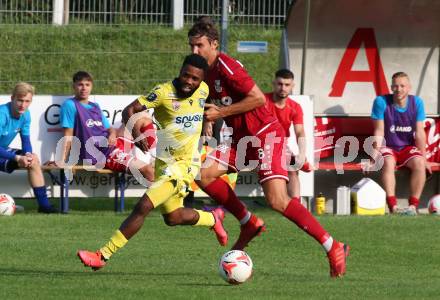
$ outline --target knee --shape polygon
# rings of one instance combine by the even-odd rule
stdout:
[[[195,180],[195,181],[199,187],[203,188],[207,186],[213,181],[216,179],[208,174],[210,173],[204,172],[202,171],[200,174],[200,179]]]
[[[154,181],[154,171],[153,171],[149,169],[144,169],[142,170],[141,171],[142,175],[147,181],[152,182]]]
[[[396,163],[395,165],[395,161],[391,159],[385,159],[384,162],[382,169],[382,172],[393,172],[394,174]]]
[[[40,161],[37,155],[36,154],[32,154],[32,163],[31,168],[40,168]]]
[[[171,226],[175,226],[181,224],[181,218],[180,214],[178,210],[177,210],[167,214],[163,215],[163,218],[166,225]]]
[[[267,201],[270,207],[274,210],[280,213],[283,213],[287,207],[288,205],[289,200],[287,194],[286,195],[282,195],[278,194],[276,195],[272,195],[268,197],[267,196]]]
[[[425,160],[421,157],[415,157],[413,160],[412,168],[415,172],[416,171],[424,172],[426,167],[425,166]]]
[[[147,216],[150,211],[154,208],[153,205],[146,195],[143,196],[136,205],[134,209],[135,212],[141,215],[146,216]]]

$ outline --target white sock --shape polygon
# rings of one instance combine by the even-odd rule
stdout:
[[[243,225],[247,223],[251,217],[251,213],[248,211],[245,217],[244,217],[239,221],[241,225]]]
[[[333,238],[331,237],[329,237],[322,245],[325,250],[327,253],[331,250],[333,243]]]

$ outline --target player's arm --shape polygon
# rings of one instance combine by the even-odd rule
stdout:
[[[213,104],[205,104],[205,118],[209,121],[214,121],[220,118],[224,118],[233,115],[235,115],[247,112],[264,105],[266,100],[264,95],[257,85],[255,84],[252,88],[241,101],[232,104],[228,106],[219,107]]]
[[[430,166],[431,164],[427,162],[426,157],[426,135],[424,127],[424,123],[426,116],[424,106],[422,99],[416,97],[416,125],[414,139],[415,137],[415,145],[420,151],[425,159],[425,165],[429,172],[431,173],[431,168]]]
[[[154,129],[151,118],[148,114],[142,113],[147,109],[146,105],[142,102],[141,96],[126,107],[124,109],[122,113],[122,119],[124,124],[126,128],[134,139],[136,145],[143,151],[147,152],[150,146],[149,138],[152,134],[149,129],[155,130]]]
[[[111,146],[115,145],[117,136],[117,130],[115,129],[116,128],[110,127],[107,129],[108,133],[108,142],[109,146]]]
[[[63,128],[63,130],[64,140],[63,138],[64,144],[62,150],[62,154],[61,158],[62,158],[61,162],[57,162],[58,165],[63,165],[67,160],[68,155],[69,155],[72,143],[72,139],[74,134],[74,129],[72,128]]]
[[[373,149],[377,150],[378,151],[383,144],[384,134],[384,120],[375,119],[377,120],[373,120],[374,132],[373,134],[374,138],[373,145]]]
[[[298,148],[299,152],[298,157],[299,155],[299,161],[301,161],[305,162],[306,160],[306,139],[305,132],[303,124],[294,124],[294,129],[297,140]]]
[[[425,159],[426,159],[426,134],[424,128],[424,122],[420,121],[419,120],[416,124],[415,137],[414,135],[415,141],[415,145],[420,151]]]
[[[76,114],[76,109],[73,100],[67,100],[61,105],[60,114],[60,124],[63,129],[63,137],[64,135],[63,141],[64,143],[62,147],[61,161],[56,161],[57,166],[61,166],[65,164],[69,155],[71,149],[73,136],[74,136],[74,129]]]

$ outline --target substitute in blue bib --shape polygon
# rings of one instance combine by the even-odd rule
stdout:
[[[43,213],[53,213],[57,211],[49,202],[47,197],[46,188],[38,156],[32,152],[32,147],[30,139],[30,131],[31,117],[28,109],[32,101],[35,90],[33,86],[27,83],[21,82],[14,87],[12,92],[11,101],[0,106],[0,171],[10,173],[19,168],[26,168],[28,172],[29,183],[32,187],[39,206],[38,212]],[[21,149],[12,148],[8,147],[19,133],[21,141]]]
[[[411,87],[409,76],[403,72],[397,72],[392,77],[392,82],[391,89],[393,93],[379,96],[374,100],[371,116],[374,124],[374,135],[376,139],[374,146],[379,155],[372,160],[374,162],[379,158],[383,158],[382,177],[383,188],[385,189],[387,202],[390,213],[402,213],[408,215],[416,215],[420,197],[422,193],[426,179],[426,173],[431,173],[430,165],[426,159],[426,139],[424,127],[425,113],[423,102],[421,98],[410,94]],[[405,167],[411,171],[410,186],[410,195],[408,199],[408,207],[402,209],[398,209],[395,191],[396,186],[395,169]]]

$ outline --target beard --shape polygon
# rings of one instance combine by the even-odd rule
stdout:
[[[187,98],[191,96],[194,92],[197,89],[192,89],[188,92],[184,91],[182,88],[182,84],[178,77],[174,81],[174,85],[176,89],[176,93],[179,98]]]

